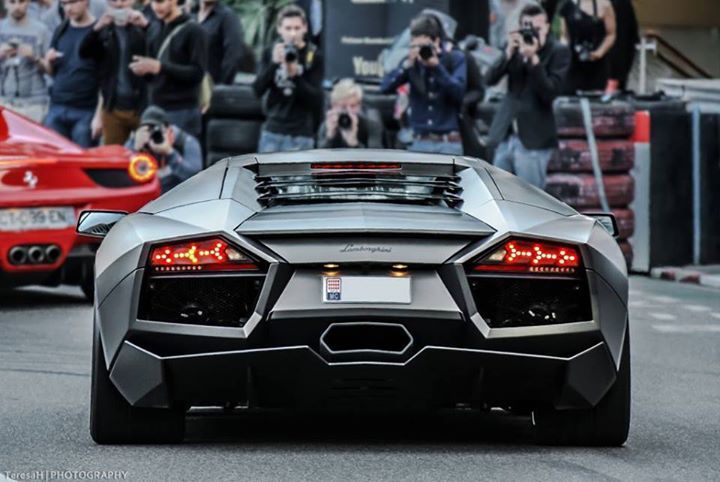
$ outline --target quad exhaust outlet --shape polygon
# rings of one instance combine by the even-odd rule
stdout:
[[[8,251],[8,261],[13,265],[20,266],[24,265],[53,264],[58,260],[62,254],[62,249],[57,245],[52,244],[48,245],[21,245],[15,246]]]

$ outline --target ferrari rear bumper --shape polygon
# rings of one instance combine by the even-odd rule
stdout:
[[[498,406],[554,406],[558,408],[586,408],[596,405],[617,377],[615,366],[605,343],[601,342],[569,357],[561,357],[488,350],[427,346],[421,348],[405,361],[331,361],[308,346],[296,346],[211,352],[187,355],[161,356],[125,340],[112,366],[110,377],[123,396],[134,406],[150,407],[191,406],[214,406],[234,403],[252,408],[290,408],[310,411],[355,408],[374,410],[422,410],[454,406],[458,403]]]

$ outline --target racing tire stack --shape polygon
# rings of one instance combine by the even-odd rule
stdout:
[[[261,101],[257,99],[250,84],[237,84],[216,86],[213,91],[212,103],[208,115],[209,120],[207,124],[205,136],[206,156],[206,168],[223,158],[256,152],[261,129],[264,118]]]
[[[617,239],[629,267],[633,254],[629,239],[634,233],[634,212],[628,207],[634,198],[634,181],[630,173],[635,161],[635,147],[631,139],[635,126],[633,105],[622,101],[614,101],[607,103],[591,102],[592,124],[598,148],[599,163],[603,174],[603,184],[608,203],[618,222],[620,234]],[[579,100],[575,98],[560,98],[554,106],[560,145],[549,162],[546,191],[581,212],[601,211],[600,194],[595,177]]]

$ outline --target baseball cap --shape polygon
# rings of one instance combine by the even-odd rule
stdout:
[[[169,123],[167,113],[161,108],[155,105],[151,105],[144,110],[141,116],[140,121],[140,125],[148,125],[153,126],[168,125]]]

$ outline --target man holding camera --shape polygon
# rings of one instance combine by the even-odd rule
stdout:
[[[0,20],[0,104],[7,106],[31,118],[37,122],[42,122],[47,106],[47,89],[41,60],[48,48],[50,40],[50,33],[40,21],[28,17],[29,0],[5,0],[4,4],[8,14],[5,19]]]
[[[126,147],[137,152],[144,152],[153,156],[158,162],[158,176],[164,193],[194,175],[202,169],[202,156],[200,144],[196,138],[185,132],[175,125],[171,125],[166,112],[157,106],[149,106],[142,114],[139,122],[140,126],[133,134],[127,142]]]
[[[414,133],[414,140],[408,149],[412,151],[461,155],[462,149],[459,120],[464,95],[466,90],[467,66],[465,55],[457,50],[445,51],[442,45],[441,23],[429,15],[421,15],[412,21],[410,28],[411,40],[409,55],[398,68],[388,73],[381,83],[381,91],[385,93],[393,92],[402,85],[409,83],[410,116],[409,121]]]
[[[497,147],[493,164],[515,174],[531,184],[541,188],[545,186],[547,165],[554,150],[558,144],[553,102],[562,90],[570,63],[570,53],[567,47],[555,42],[549,34],[550,26],[545,10],[538,5],[528,5],[521,11],[519,29],[509,32],[507,48],[500,60],[487,72],[487,85],[496,85],[503,77],[508,76],[508,91],[490,127],[490,144]]]
[[[259,152],[270,152],[308,149],[313,148],[316,120],[320,117],[324,99],[322,87],[323,73],[322,57],[316,46],[306,40],[308,28],[305,12],[297,6],[291,5],[284,8],[278,13],[277,24],[277,31],[282,41],[267,51],[263,57],[259,72],[253,86],[256,96],[263,97],[267,119],[263,127],[259,143]]]
[[[107,11],[94,25],[92,29],[80,44],[80,57],[94,59],[100,66],[99,73],[102,98],[102,108],[101,112],[103,140],[105,144],[123,144],[128,138],[131,132],[138,127],[139,118],[145,99],[144,80],[132,74],[128,67],[134,55],[143,55],[145,51],[145,32],[148,22],[141,13],[132,8],[133,0],[108,0],[109,7]]]
[[[366,111],[362,106],[363,89],[351,79],[343,79],[336,83],[330,95],[331,108],[326,112],[325,121],[321,126],[318,135],[318,147],[323,148],[383,148],[383,143],[382,123],[378,112]]]

